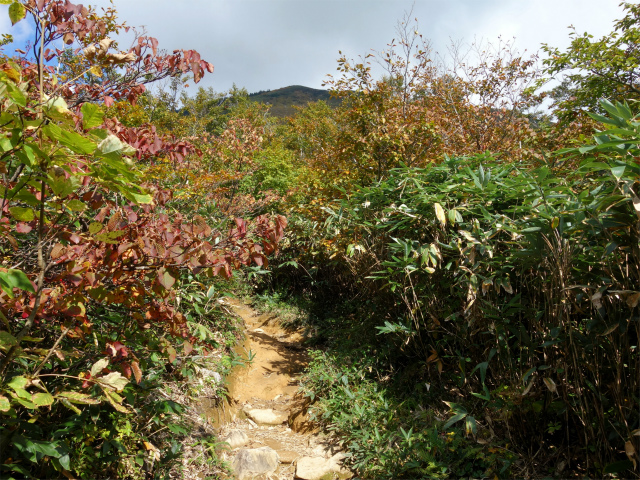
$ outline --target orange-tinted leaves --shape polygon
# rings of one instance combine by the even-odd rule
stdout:
[[[125,362],[121,364],[122,371],[125,377],[129,379],[131,378],[132,372],[132,368],[130,363],[126,362]]]
[[[63,255],[65,251],[65,247],[61,244],[59,243],[55,245],[51,251],[50,255],[53,260],[57,259]]]
[[[131,367],[137,383],[141,383],[140,382],[142,378],[142,372],[139,365],[138,361],[132,361],[131,363]]]
[[[172,346],[168,346],[166,349],[166,352],[168,356],[170,362],[172,363],[176,360],[177,356],[177,352],[176,351]]]

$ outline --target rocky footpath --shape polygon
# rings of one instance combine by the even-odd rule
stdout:
[[[337,449],[332,437],[322,433],[309,422],[306,411],[306,402],[298,394],[298,377],[302,372],[308,360],[302,342],[305,338],[298,333],[286,332],[280,325],[277,318],[269,315],[259,315],[249,307],[236,300],[228,299],[227,303],[245,322],[247,340],[244,347],[253,356],[250,365],[233,373],[229,381],[229,411],[226,416],[227,420],[220,428],[220,437],[229,444],[229,449],[222,456],[232,464],[235,478],[239,480],[331,480],[352,478],[353,474],[341,464],[346,455]]]

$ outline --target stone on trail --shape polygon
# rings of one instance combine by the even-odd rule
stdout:
[[[321,457],[303,457],[298,460],[296,464],[296,478],[303,480],[319,480],[331,473],[333,473],[331,461]]]
[[[317,445],[311,452],[313,456],[319,457],[330,458],[332,455],[331,449],[330,445],[329,447],[322,445]]]
[[[198,368],[198,374],[204,379],[213,379],[214,383],[218,384],[222,383],[222,378],[221,374],[215,371],[209,369],[203,368]]]
[[[301,457],[301,456],[298,452],[287,450],[278,450],[278,454],[280,461],[280,463],[285,464],[290,464],[294,463],[297,459]]]
[[[342,452],[338,452],[329,459],[331,463],[331,467],[333,471],[339,474],[339,478],[343,479],[347,478],[351,478],[353,476],[350,471],[346,468],[342,466],[342,461],[346,458],[346,454]]]
[[[228,443],[231,449],[235,449],[244,445],[248,442],[249,438],[243,431],[239,430],[233,430],[222,440],[227,443]]]
[[[282,412],[271,409],[249,409],[245,408],[243,411],[248,417],[254,421],[259,424],[270,425],[280,425],[284,423],[288,420],[288,412]]]
[[[344,479],[351,478],[352,474],[346,469],[342,467],[340,462],[344,458],[344,454],[337,454],[328,459],[321,457],[304,457],[297,460],[296,467],[296,478],[302,480]]]
[[[232,465],[235,475],[238,480],[243,480],[250,479],[258,475],[269,475],[275,472],[279,463],[278,455],[276,451],[268,447],[263,447],[254,449],[243,449],[239,451],[235,457]]]

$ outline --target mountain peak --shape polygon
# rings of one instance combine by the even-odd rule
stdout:
[[[336,98],[332,98],[328,90],[317,89],[298,85],[293,85],[274,90],[262,91],[249,94],[250,100],[271,105],[270,114],[277,117],[287,117],[295,114],[295,107],[301,107],[305,106],[309,103],[322,100],[333,107],[340,104],[340,100]]]

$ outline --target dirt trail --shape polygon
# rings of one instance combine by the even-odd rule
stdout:
[[[318,431],[308,421],[303,399],[296,395],[298,388],[298,378],[309,360],[302,344],[304,337],[296,332],[287,332],[281,327],[278,319],[272,315],[259,315],[250,307],[234,299],[226,299],[227,305],[244,320],[247,339],[242,347],[254,356],[249,366],[234,370],[228,380],[229,400],[220,419],[220,438],[227,440],[232,449],[223,455],[233,464],[236,479],[273,480],[326,480],[351,478],[352,474],[340,465],[344,455],[332,446],[331,438]]]

